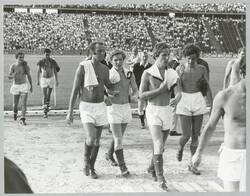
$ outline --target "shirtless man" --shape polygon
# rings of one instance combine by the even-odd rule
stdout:
[[[100,62],[104,59],[106,50],[104,43],[99,41],[91,43],[89,47],[92,56],[91,60],[85,60],[81,62],[76,71],[73,86],[69,103],[69,111],[66,119],[69,125],[73,122],[73,110],[76,99],[80,91],[80,100],[79,109],[82,123],[84,129],[87,133],[85,144],[84,161],[84,174],[94,179],[98,178],[94,168],[95,163],[99,149],[99,144],[101,136],[103,126],[108,124],[106,106],[104,102],[104,85],[110,88],[109,77],[109,69],[104,65]]]
[[[197,60],[199,56],[200,50],[198,47],[192,44],[190,44],[184,47],[183,53],[188,63],[177,67],[177,71],[180,75],[182,96],[178,104],[176,109],[176,113],[180,118],[181,127],[182,131],[182,135],[179,140],[179,144],[177,154],[177,160],[181,162],[185,144],[191,139],[190,150],[192,156],[195,152],[197,148],[198,144],[198,140],[203,120],[203,114],[207,113],[205,97],[202,93],[205,87],[207,97],[209,105],[213,104],[212,103],[212,97],[211,90],[209,85],[207,72],[205,67],[197,63]],[[190,171],[196,175],[200,175],[200,171],[196,168],[189,164],[188,167],[189,171]],[[201,82],[203,84],[200,87]]]
[[[126,56],[124,52],[120,50],[114,50],[110,55],[110,60],[113,66],[113,67],[110,71],[110,81],[114,84],[111,90],[114,91],[121,92],[115,96],[110,95],[109,97],[112,105],[108,107],[107,111],[109,124],[113,135],[114,141],[114,149],[119,166],[121,171],[121,175],[125,177],[129,176],[129,172],[127,168],[124,160],[123,145],[122,146],[124,132],[125,132],[127,125],[132,119],[131,108],[129,102],[129,97],[130,89],[132,89],[132,96],[138,97],[138,89],[136,85],[135,78],[132,72],[124,68],[123,65]]]
[[[160,188],[166,191],[168,190],[165,179],[163,173],[163,155],[164,145],[170,130],[172,119],[171,109],[170,105],[175,105],[179,101],[180,97],[180,93],[176,93],[176,97],[170,102],[170,90],[172,86],[176,83],[179,85],[178,75],[175,70],[168,68],[168,64],[170,53],[170,49],[166,43],[157,43],[154,48],[153,51],[154,58],[156,59],[155,63],[149,69],[145,70],[143,74],[139,91],[139,98],[144,101],[147,100],[148,104],[146,108],[146,116],[150,132],[152,137],[153,143],[153,157],[151,163],[153,163],[152,171],[152,175],[158,182]]]
[[[37,85],[40,85],[42,89],[43,93],[43,104],[44,114],[44,118],[47,118],[47,114],[49,110],[50,104],[50,99],[51,93],[53,89],[55,84],[58,86],[58,77],[57,73],[60,69],[57,63],[54,59],[50,58],[51,52],[51,50],[49,49],[45,49],[44,51],[45,57],[37,63],[38,67],[37,76]]]
[[[224,78],[223,85],[223,89],[224,89],[230,86],[235,84],[240,81],[240,77],[239,70],[240,65],[246,63],[245,48],[241,48],[239,51],[239,54],[237,59],[230,60],[227,65]]]
[[[17,52],[15,56],[17,60],[17,62],[16,62],[10,66],[10,71],[8,77],[11,81],[13,78],[13,83],[10,90],[10,93],[13,94],[13,104],[14,120],[17,120],[18,109],[18,105],[20,97],[21,97],[21,104],[22,112],[20,120],[21,125],[26,125],[25,117],[27,108],[27,105],[28,91],[32,92],[33,89],[32,84],[32,79],[30,73],[30,69],[27,63],[24,59],[24,53],[22,52]],[[27,83],[26,78],[27,76],[29,83],[30,84]]]
[[[232,192],[246,191],[246,82],[245,78],[246,72],[246,63],[240,64],[239,69],[240,81],[232,86],[221,91],[215,96],[211,114],[209,119],[203,130],[200,140],[200,143],[198,147],[196,152],[192,158],[192,164],[198,166],[201,161],[201,156],[204,150],[205,146],[208,142],[216,128],[216,126],[220,118],[223,116],[225,133],[224,136],[224,143],[221,147],[220,152],[220,157],[218,169],[218,177],[222,179],[224,183],[224,190]]]
[[[144,51],[141,56],[141,61],[139,63],[135,63],[134,65],[133,72],[135,76],[136,83],[139,90],[141,79],[143,72],[147,69],[152,66],[152,64],[148,62],[148,53],[145,51]],[[138,100],[138,112],[141,123],[141,128],[144,129],[145,129],[145,112],[146,102],[139,99]]]

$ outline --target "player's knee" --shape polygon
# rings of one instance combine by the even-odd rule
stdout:
[[[162,142],[159,140],[158,140],[154,142],[154,154],[162,154],[163,152],[163,142]]]
[[[123,149],[122,148],[122,138],[120,137],[118,137],[114,139],[114,143],[115,141],[114,146],[115,150]]]
[[[94,145],[95,141],[95,139],[91,137],[87,137],[86,140],[87,145],[92,146]]]

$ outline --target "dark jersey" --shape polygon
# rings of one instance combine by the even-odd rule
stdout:
[[[135,76],[136,83],[139,89],[139,87],[141,82],[141,78],[144,71],[145,70],[152,66],[153,65],[149,63],[148,62],[146,66],[141,66],[140,63],[136,63],[134,66],[133,72]]]

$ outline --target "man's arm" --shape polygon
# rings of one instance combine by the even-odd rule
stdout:
[[[229,61],[226,67],[224,78],[223,83],[223,89],[227,88],[229,84],[229,78],[231,74],[233,61],[232,59],[231,61]]]
[[[203,68],[204,72],[204,77],[206,81],[207,85],[207,92],[206,96],[208,100],[209,106],[212,106],[213,102],[212,92],[211,89],[208,78],[207,70],[204,66]]]
[[[30,69],[28,65],[27,64],[27,68],[26,72],[27,76],[30,86],[30,92],[34,91],[33,90],[32,82],[32,78],[30,73]]]
[[[10,66],[9,75],[8,73],[8,78],[9,80],[14,79],[16,72],[15,74],[14,68],[14,64]]]
[[[56,82],[56,86],[60,85],[59,84],[58,77],[58,73],[56,67],[54,69],[54,73]]]
[[[39,87],[40,83],[41,69],[41,68],[38,64],[37,75],[37,84]]]
[[[192,159],[192,163],[197,166],[200,162],[202,153],[205,147],[205,146],[210,139],[216,128],[217,123],[221,116],[223,116],[224,112],[223,105],[225,101],[224,95],[223,91],[220,91],[215,97],[213,104],[212,111],[209,119],[203,130],[201,135],[199,144],[195,154]]]
[[[168,90],[168,88],[167,83],[162,82],[162,84],[157,88],[149,91],[149,82],[150,84],[149,78],[149,74],[145,72],[142,75],[141,82],[139,90],[139,97],[141,100],[145,100],[153,98],[153,97],[157,96],[162,92]]]
[[[132,74],[131,81],[130,80],[130,85],[132,90],[132,94],[130,95],[138,97],[138,88],[136,83],[134,74]]]
[[[76,99],[82,83],[83,80],[84,82],[84,71],[82,66],[80,65],[79,65],[75,73],[73,85],[71,94],[69,102],[69,114],[72,119],[73,115],[73,110]]]
[[[181,85],[180,78],[178,78],[176,84],[172,87],[170,88],[174,88],[173,89],[175,96],[173,99],[171,99],[169,104],[174,107],[176,107],[176,106],[180,100],[182,95],[181,93],[182,91]]]

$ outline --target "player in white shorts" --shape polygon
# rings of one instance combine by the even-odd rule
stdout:
[[[100,145],[100,141],[103,125],[107,124],[106,106],[104,102],[104,85],[109,88],[112,85],[109,81],[109,70],[101,61],[105,58],[106,48],[103,42],[97,41],[91,43],[89,47],[92,56],[91,60],[85,60],[81,62],[75,74],[74,82],[70,99],[69,104],[69,111],[66,119],[70,125],[73,121],[73,110],[76,99],[80,91],[80,103],[79,107],[81,119],[83,126],[84,130],[87,132],[86,137],[84,153],[84,174],[94,179],[98,178],[94,167],[98,153]]]
[[[151,162],[151,168],[150,172],[154,178],[158,181],[159,187],[165,191],[169,190],[168,189],[163,173],[163,152],[165,143],[169,133],[172,120],[171,109],[170,105],[175,105],[179,101],[180,97],[180,93],[176,92],[176,97],[170,101],[170,90],[173,85],[177,84],[176,88],[179,89],[179,82],[178,75],[176,71],[168,67],[168,65],[170,54],[170,49],[168,45],[164,42],[165,43],[157,43],[154,48],[153,51],[154,58],[156,59],[155,63],[149,68],[145,70],[142,76],[141,83],[139,91],[139,97],[142,101],[147,100],[148,104],[146,108],[146,116],[153,143],[153,156]]]
[[[177,66],[177,72],[179,73],[181,84],[182,97],[177,106],[176,110],[176,114],[179,115],[182,132],[182,135],[179,140],[179,144],[177,154],[177,160],[180,161],[182,160],[183,151],[186,144],[191,138],[190,151],[192,156],[195,152],[197,148],[198,144],[198,140],[200,133],[201,125],[202,127],[203,116],[206,112],[206,102],[204,97],[206,93],[208,104],[211,105],[212,103],[212,96],[208,80],[208,73],[203,65],[197,64],[197,60],[199,56],[200,50],[195,44],[190,44],[185,46],[183,53],[185,57],[187,62],[183,65]],[[197,168],[191,166],[193,165],[189,163],[188,167],[189,171],[190,171],[196,175],[199,175],[200,173]]]
[[[57,73],[60,69],[56,61],[50,57],[51,53],[51,50],[47,48],[44,50],[45,58],[41,59],[37,64],[38,65],[37,78],[37,85],[40,85],[42,89],[43,95],[43,104],[44,114],[44,118],[47,118],[47,115],[49,111],[50,105],[50,99],[51,93],[54,87],[59,85],[58,78],[58,73]]]
[[[113,50],[110,55],[110,60],[113,66],[110,71],[110,81],[114,84],[111,90],[119,92],[116,96],[108,95],[112,105],[107,107],[107,113],[108,119],[113,136],[114,142],[114,150],[121,173],[122,176],[126,177],[130,174],[128,170],[124,159],[123,142],[123,138],[127,125],[132,119],[132,115],[130,106],[129,101],[130,89],[132,89],[132,96],[138,97],[138,89],[135,80],[134,74],[130,71],[124,68],[123,65],[126,56],[124,52],[120,50]],[[111,141],[111,146],[113,143]]]
[[[192,164],[197,167],[200,163],[202,154],[204,150],[205,146],[211,137],[216,128],[216,126],[220,118],[223,117],[225,134],[224,132],[224,142],[219,150],[220,154],[218,169],[218,177],[223,180],[224,186],[225,191],[233,192],[246,191],[246,123],[246,81],[245,77],[246,73],[246,63],[240,65],[239,69],[240,77],[241,78],[239,82],[219,92],[215,97],[210,117],[202,132],[199,145],[195,154],[192,159]]]
[[[26,125],[26,120],[25,116],[26,116],[27,105],[28,91],[32,92],[33,88],[32,87],[32,79],[30,73],[30,69],[25,60],[24,62],[24,53],[22,52],[17,52],[15,56],[17,60],[18,61],[11,65],[10,70],[8,77],[8,78],[12,80],[13,78],[13,83],[10,89],[10,93],[13,94],[13,104],[14,120],[17,120],[18,108],[19,99],[21,98],[21,104],[22,112],[20,120],[21,125]],[[26,77],[28,78],[29,84],[27,82]]]

